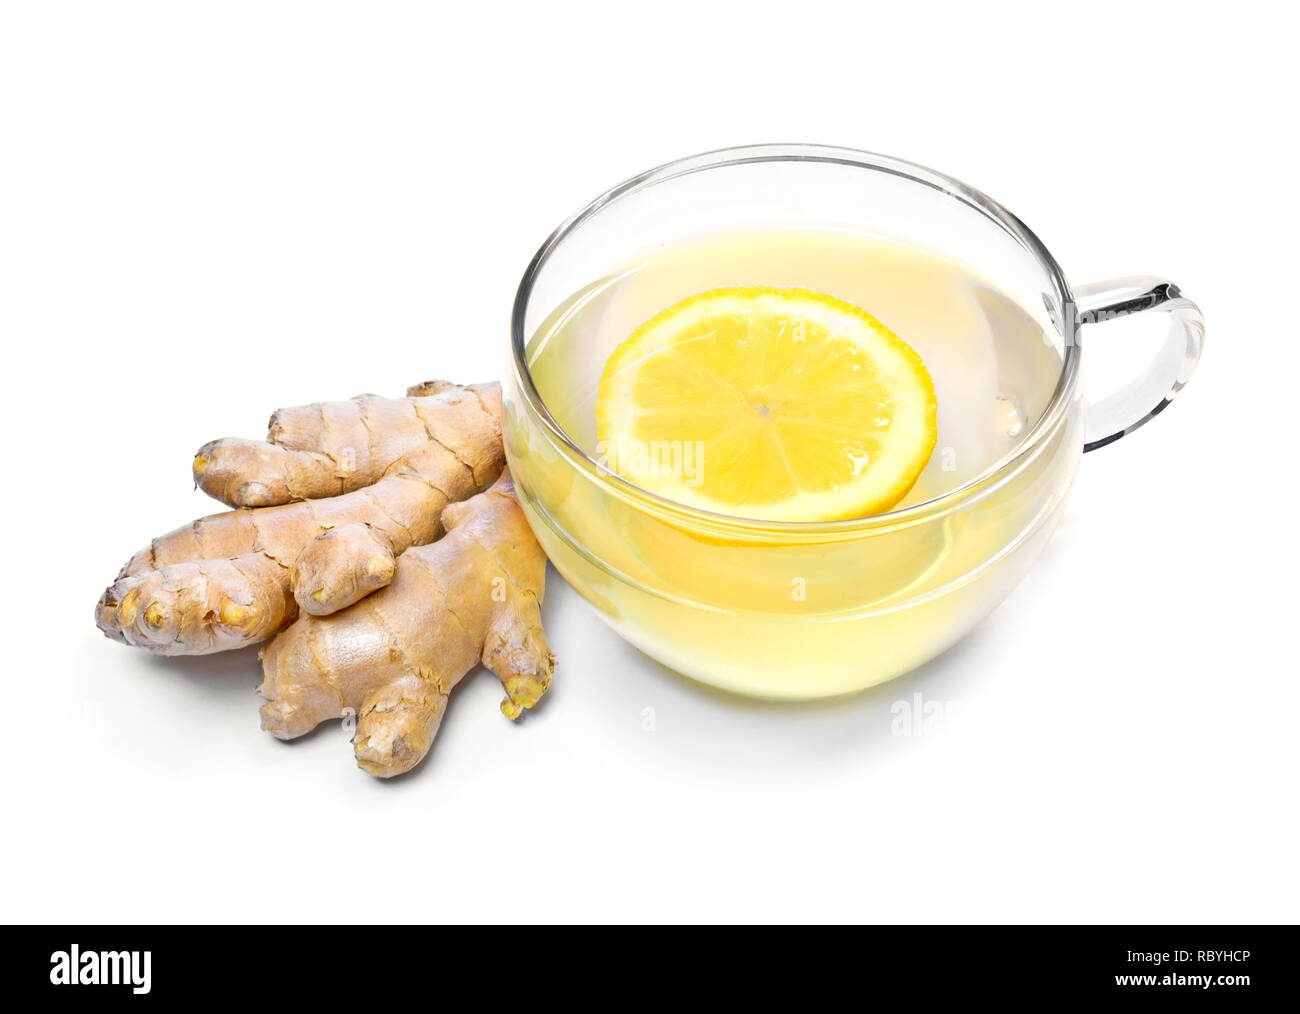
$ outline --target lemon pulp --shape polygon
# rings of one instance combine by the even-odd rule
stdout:
[[[867,516],[888,510],[907,494],[930,458],[937,438],[937,406],[932,379],[915,351],[865,310],[829,295],[805,289],[742,287],[710,290],[676,303],[641,326],[613,352],[602,374],[596,407],[598,450],[612,469],[649,491],[690,506],[723,514],[775,521],[825,521]]]

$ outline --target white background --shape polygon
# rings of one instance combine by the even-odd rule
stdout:
[[[9,3],[0,17],[0,326],[4,352],[4,615],[3,918],[7,920],[832,920],[1269,921],[1298,919],[1296,622],[1294,56],[1268,5],[746,3],[641,4]],[[959,176],[1005,203],[1037,231],[1076,282],[1132,273],[1166,274],[1201,304],[1209,323],[1208,352],[1183,398],[1149,427],[1084,460],[1066,521],[1030,577],[970,639],[918,673],[846,702],[766,706],[709,693],[668,674],[618,640],[552,571],[544,620],[561,663],[550,700],[516,727],[499,715],[497,681],[481,672],[456,694],[432,754],[417,775],[385,785],[360,774],[339,728],[287,745],[258,730],[255,654],[164,662],[104,640],[92,623],[92,605],[127,556],[153,535],[216,507],[189,486],[191,453],[214,435],[260,436],[271,408],[446,377],[469,381],[501,376],[513,288],[537,244],[572,209],[617,180],[670,158],[733,144],[776,140],[830,143],[896,154]],[[891,707],[918,694],[945,707],[945,726],[911,738],[891,733]],[[1097,331],[1089,348],[1098,364],[1121,346]]]

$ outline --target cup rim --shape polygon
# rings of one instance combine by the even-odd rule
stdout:
[[[664,163],[632,177],[603,192],[564,220],[538,249],[521,278],[512,309],[511,326],[512,361],[523,397],[539,420],[584,471],[625,500],[683,523],[732,534],[755,533],[801,537],[841,534],[902,527],[946,513],[988,496],[1021,470],[1060,422],[1077,382],[1081,358],[1072,290],[1060,267],[1041,240],[1014,214],[989,196],[955,178],[919,164],[885,155],[844,147],[796,143],[771,143],[716,149]],[[709,169],[767,162],[820,162],[889,173],[931,187],[981,212],[1031,253],[1045,269],[1063,309],[1061,324],[1064,354],[1060,376],[1048,405],[1020,445],[976,476],[940,496],[907,507],[866,517],[834,521],[782,522],[746,518],[698,509],[650,492],[614,472],[583,449],[553,417],[536,386],[527,359],[524,319],[537,277],[559,244],[594,215],[617,200],[663,182]]]

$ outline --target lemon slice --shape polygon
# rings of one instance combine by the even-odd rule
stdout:
[[[693,507],[727,515],[775,521],[827,521],[866,516],[887,510],[906,495],[931,457],[937,438],[937,405],[932,379],[915,351],[863,309],[829,295],[805,289],[746,287],[709,290],[673,305],[640,327],[612,353],[603,371],[597,402],[598,454],[619,474],[653,493]]]

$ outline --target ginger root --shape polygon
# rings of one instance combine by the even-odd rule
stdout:
[[[221,440],[205,445],[193,463],[197,483],[207,492],[230,503],[279,504],[209,516],[156,539],[127,563],[97,606],[97,624],[107,636],[163,655],[212,653],[263,641],[293,621],[300,610],[322,615],[343,608],[391,580],[395,558],[410,547],[431,542],[442,534],[441,516],[446,506],[476,493],[497,477],[504,463],[500,432],[499,387],[494,384],[468,388],[432,381],[413,390],[427,392],[401,399],[363,398],[283,410],[273,417],[268,442]],[[290,501],[318,492],[328,498]],[[304,460],[321,466],[311,472]]]
[[[539,618],[547,562],[518,506],[508,471],[491,489],[443,511],[447,534],[435,543],[408,550],[397,561],[391,584],[332,617],[303,616],[262,651],[263,679],[259,692],[268,700],[261,710],[263,728],[283,740],[303,735],[325,720],[356,715],[354,745],[358,764],[370,773],[384,778],[410,771],[427,754],[441,720],[451,688],[480,661],[496,673],[507,691],[501,710],[512,719],[534,705],[550,685],[553,661]]]
[[[429,381],[410,389],[406,398],[390,399],[365,394],[346,402],[325,403],[278,410],[271,418],[267,442],[227,438],[210,442],[198,451],[193,467],[196,484],[214,498],[233,507],[260,507],[341,495],[379,482],[394,462],[435,442],[452,452],[467,467],[481,490],[498,476],[502,464],[499,445],[484,440],[484,412],[499,418],[499,386],[495,384],[462,387],[443,381]]]
[[[204,445],[194,461],[195,480],[207,493],[240,509],[198,520],[160,538],[132,558],[96,605],[96,623],[108,637],[165,655],[217,652],[275,638],[262,652],[262,726],[283,740],[301,735],[328,719],[356,715],[355,753],[361,768],[384,778],[410,771],[428,753],[453,687],[480,662],[497,673],[507,691],[501,710],[513,720],[537,702],[549,686],[554,663],[539,618],[547,562],[516,501],[501,443],[499,387],[494,384],[465,387],[434,380],[411,388],[402,400],[373,397],[282,410],[273,415],[267,442],[226,439]]]

